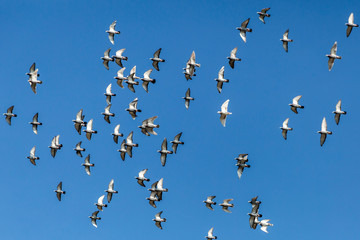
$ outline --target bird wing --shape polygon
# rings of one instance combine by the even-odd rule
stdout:
[[[90,154],[88,154],[84,161],[86,162],[84,163],[90,163]]]
[[[224,77],[224,66],[219,70],[218,75],[218,79],[223,79]]]
[[[86,138],[89,140],[91,140],[92,134],[92,133],[87,132],[86,134]]]
[[[320,144],[322,147],[326,139],[327,135],[327,134],[322,133],[320,139]]]
[[[245,167],[239,166],[238,167],[237,174],[239,178],[240,179],[242,175],[244,168]]]
[[[302,95],[300,95],[295,97],[294,97],[292,101],[294,105],[300,104],[298,103],[299,101],[302,97]]]
[[[154,68],[158,71],[159,71],[159,68],[158,63],[160,62],[156,61],[153,61],[152,64]]]
[[[161,222],[155,222],[155,224],[158,228],[162,229]]]
[[[87,130],[90,131],[92,130],[93,120],[94,119],[90,119],[87,124],[86,127]]]
[[[37,84],[33,82],[30,82],[31,88],[32,90],[36,95],[37,91],[36,93],[36,88]]]
[[[221,123],[225,128],[226,124],[226,115],[225,114],[221,114],[220,117],[220,121]]]
[[[91,175],[90,168],[89,166],[85,166],[85,170],[88,175],[90,176]]]
[[[131,91],[135,93],[135,90],[133,84],[129,84],[128,82],[128,89]]]
[[[107,197],[107,201],[110,203],[112,199],[113,194],[110,192],[108,192]]]
[[[286,52],[288,52],[288,42],[287,41],[283,41],[283,47]]]
[[[59,192],[57,192],[56,195],[59,201],[61,201],[61,193]]]
[[[283,123],[283,128],[287,128],[288,127],[288,123],[289,119],[288,117]]]
[[[80,109],[78,113],[76,115],[76,121],[82,121],[82,117],[83,109]]]
[[[180,140],[182,133],[181,131],[180,133],[175,136],[174,140],[176,141],[180,141]]]
[[[119,123],[118,125],[116,125],[114,129],[114,133],[117,134],[119,133],[120,125]]]
[[[116,56],[118,57],[122,57],[122,54],[125,50],[125,48],[121,49],[117,51],[116,52]]]
[[[166,162],[167,154],[164,154],[162,152],[160,157],[162,166],[165,166]]]
[[[142,85],[143,89],[147,92],[148,92],[148,88],[149,82],[145,81],[142,83]]]
[[[140,171],[138,175],[139,177],[140,178],[144,178],[145,173],[149,170],[147,169],[143,169],[145,170]]]
[[[189,90],[187,90],[185,95],[186,97],[190,97],[190,88],[187,89]]]
[[[161,211],[155,215],[155,218],[161,218],[161,215],[163,211]]]
[[[250,20],[250,18],[248,18],[248,19],[244,21],[241,25],[242,28],[246,28]]]
[[[149,123],[153,124],[155,120],[158,116],[153,116],[155,117],[152,117],[148,119],[147,118],[147,123]]]
[[[139,179],[137,181],[138,184],[144,187],[146,187],[143,180]]]
[[[271,9],[269,8],[265,8],[260,11],[263,13],[265,13],[269,10]]]
[[[158,189],[162,189],[163,187],[163,178],[161,178],[157,183],[156,188]]]
[[[36,66],[35,61],[31,66],[29,70],[29,73],[33,73],[35,70]]]
[[[36,113],[33,117],[32,121],[34,122],[38,122],[38,113]]]
[[[114,179],[112,179],[109,184],[108,187],[109,190],[114,190]]]
[[[144,78],[150,78],[150,75],[153,70],[154,69],[150,69],[148,70],[143,74]]]
[[[136,66],[134,66],[130,71],[130,75],[133,74],[135,75],[136,73]]]
[[[124,76],[124,70],[127,68],[124,67],[122,68],[119,70],[118,69],[117,75],[119,78],[123,78]]]
[[[261,21],[262,22],[265,24],[265,19],[264,21],[265,16],[263,15],[259,15],[259,18]]]
[[[112,95],[110,94],[113,94],[111,92],[112,86],[111,82],[107,87],[106,90],[106,94]]]
[[[103,60],[103,64],[108,71],[109,69],[108,62],[110,61],[107,60]]]
[[[127,144],[128,143],[132,143],[133,141],[133,130],[128,136],[126,139]]]
[[[31,149],[30,154],[31,157],[35,157],[35,153],[36,147],[35,146]]]
[[[222,104],[221,108],[221,112],[227,112],[228,110],[229,99],[227,100]]]
[[[103,200],[105,196],[106,195],[102,195],[102,196],[98,198],[98,203],[99,205],[103,205]]]
[[[282,135],[285,140],[287,140],[287,130],[285,129],[282,130]]]
[[[211,205],[212,204],[206,203],[206,205],[205,205],[208,209],[213,210],[214,210]]]
[[[336,59],[333,58],[329,58],[328,63],[328,67],[330,72],[334,64],[334,60]]]
[[[57,190],[62,190],[62,182],[60,182],[57,186]]]
[[[116,19],[109,27],[110,30],[115,31],[116,23]]]
[[[236,55],[238,48],[236,47],[231,51],[230,56],[232,58],[236,58]]]
[[[335,42],[331,49],[331,55],[336,55],[337,53],[337,42]]]
[[[159,58],[161,50],[163,49],[161,48],[160,48],[154,53],[153,57],[154,55],[154,58]]]
[[[352,26],[348,26],[346,31],[346,35],[348,38],[351,33],[353,28]]]
[[[328,131],[327,130],[327,124],[325,116],[322,121],[321,127],[321,131],[324,132]]]
[[[288,39],[289,29],[287,29],[283,35],[283,39],[287,39],[286,40]]]
[[[162,143],[161,148],[163,150],[167,150],[167,140],[165,137]]]
[[[110,57],[110,54],[111,48],[107,49],[104,53],[104,57]]]
[[[355,14],[351,13],[348,19],[348,23],[353,24],[354,24],[354,15]]]
[[[245,43],[246,43],[246,32],[242,30],[240,30],[240,36]]]
[[[291,107],[291,109],[294,113],[298,114],[297,109],[296,107]]]
[[[14,106],[12,106],[7,109],[7,113],[12,113],[13,111]]]
[[[219,93],[221,93],[223,85],[223,82],[222,81],[218,81],[217,84],[217,89]]]
[[[226,199],[225,198],[224,203],[228,203],[227,204],[234,199]]]
[[[336,111],[341,111],[341,103],[342,103],[340,99],[336,105]]]
[[[33,125],[32,128],[32,129],[35,134],[39,133],[37,131],[37,125]]]
[[[213,226],[208,232],[208,237],[213,237],[213,228],[214,230]]]
[[[335,114],[335,121],[338,126],[340,119],[340,114]]]

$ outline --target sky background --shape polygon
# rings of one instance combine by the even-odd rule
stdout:
[[[360,195],[359,186],[360,150],[357,139],[360,129],[358,64],[360,29],[354,29],[350,37],[346,38],[346,22],[351,12],[355,14],[355,23],[360,23],[360,1],[344,1],[206,1],[80,1],[0,1],[2,86],[0,108],[3,113],[12,105],[17,116],[10,128],[4,120],[0,121],[2,165],[0,169],[0,182],[2,214],[1,239],[119,239],[203,239],[212,226],[218,239],[356,239],[359,235],[355,221],[360,209],[356,202]],[[100,58],[106,49],[111,48],[111,53],[126,47],[125,75],[136,64],[138,77],[152,67],[150,57],[160,46],[165,63],[160,63],[160,72],[154,71],[151,76],[157,80],[155,85],[150,84],[148,94],[138,85],[135,93],[117,86],[114,77],[119,67],[110,62],[110,71],[105,69]],[[145,199],[150,193],[133,179],[144,167],[149,169],[146,175],[153,182],[164,177],[164,186],[170,190],[155,210]],[[121,124],[120,131],[126,136],[134,130],[134,140],[140,147],[133,150],[133,158],[122,161],[111,135],[116,124]],[[274,224],[267,235],[258,229],[250,230],[247,213],[251,211],[250,199],[257,195],[262,202],[260,212]],[[113,177],[118,193],[100,216],[97,229],[92,226],[88,217],[97,207],[93,205],[104,192]],[[161,166],[158,150],[165,136],[170,140],[181,131],[185,145],[179,146],[177,155],[169,155],[166,167]],[[90,142],[75,131],[72,120],[82,107],[87,121],[94,118],[93,128],[99,132]],[[212,212],[201,203],[210,195],[215,195],[218,203],[227,198],[234,198],[232,214],[224,213],[218,205]],[[107,105],[103,94],[109,83],[113,83],[112,111],[116,114],[111,124],[105,122],[101,113]],[[200,66],[193,81],[186,81],[182,70],[194,49]],[[158,115],[158,136],[144,136],[137,127],[143,120]],[[43,84],[39,86],[37,96],[31,90],[25,74],[35,61]],[[250,170],[246,168],[240,181],[237,176],[234,158],[240,153],[249,153]],[[332,71],[328,71],[326,55],[338,40],[338,54],[344,58],[336,61]],[[242,41],[236,28],[250,16],[249,27],[253,29],[246,44]],[[223,128],[217,111],[226,99],[230,99],[229,110],[232,114]],[[329,130],[334,132],[321,148],[319,132],[323,116],[327,119]],[[222,94],[217,93],[215,78],[222,65],[230,82],[224,84]],[[340,125],[336,126],[332,112],[340,98],[347,115],[341,117]],[[142,110],[134,121],[125,109],[135,97],[139,98],[138,108]],[[48,147],[57,133],[64,147],[52,158]],[[114,47],[105,32],[115,19],[121,34],[116,36]],[[300,102],[305,108],[294,114],[288,105],[296,95],[304,95]],[[238,47],[237,56],[243,59],[231,69],[226,58],[234,47]],[[95,164],[90,177],[86,174],[81,164],[88,153]],[[287,28],[294,42],[289,44],[289,53],[284,52],[280,39]],[[279,128],[287,117],[293,129],[285,142]],[[156,228],[152,219],[159,210],[167,220],[162,230]],[[35,144],[40,158],[35,168],[26,158]],[[37,111],[42,125],[35,136],[29,123]],[[269,6],[271,16],[263,25],[255,12]],[[53,190],[61,180],[67,193],[59,203]],[[182,98],[190,86],[194,100],[187,111]],[[80,159],[72,149],[80,140],[86,151]]]

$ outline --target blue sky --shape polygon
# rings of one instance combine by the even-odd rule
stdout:
[[[1,1],[0,18],[2,32],[0,64],[2,70],[1,111],[5,112],[9,106],[15,105],[14,112],[18,114],[11,127],[4,120],[0,125],[3,138],[0,147],[2,158],[1,176],[2,239],[23,239],[27,238],[50,239],[148,238],[165,239],[202,239],[212,226],[218,238],[269,239],[355,239],[359,234],[353,222],[360,210],[355,201],[360,197],[357,185],[360,181],[358,140],[360,115],[357,110],[360,69],[357,65],[359,53],[360,29],[354,29],[350,37],[346,38],[346,22],[350,13],[354,12],[355,22],[360,23],[360,1],[256,1],[155,1],[7,1]],[[158,48],[163,48],[161,55],[167,62],[160,64],[160,72],[153,71],[151,77],[158,79],[155,85],[151,84],[148,94],[138,85],[135,93],[119,88],[113,78],[120,67],[111,62],[109,72],[105,69],[100,58],[110,46],[114,52],[124,47],[129,60],[124,62],[126,75],[135,64],[138,77],[152,67],[149,59]],[[163,177],[165,187],[170,189],[156,209],[152,208],[145,199],[150,193],[136,184],[134,177],[144,168],[149,168],[147,175],[153,182]],[[120,132],[126,134],[134,130],[134,139],[141,147],[134,149],[132,159],[121,160],[111,134],[116,124],[121,124]],[[274,224],[267,235],[259,230],[250,230],[247,213],[252,209],[247,201],[257,195],[263,203],[259,211]],[[99,226],[96,230],[87,218],[97,208],[93,205],[104,192],[111,178],[115,178],[115,189],[120,191],[100,216]],[[179,146],[177,155],[170,155],[165,168],[161,166],[158,150],[164,137],[171,139],[182,130],[185,146]],[[87,120],[94,118],[94,129],[100,132],[89,141],[77,134],[71,121],[82,107]],[[234,198],[233,214],[224,213],[218,205],[212,213],[201,203],[208,195],[216,195],[217,203],[226,198]],[[181,72],[193,50],[202,65],[193,81],[187,82]],[[113,92],[118,95],[112,99],[112,110],[116,115],[109,126],[101,115],[106,105],[104,93],[108,83],[113,83]],[[36,62],[43,84],[39,86],[37,95],[32,93],[25,75],[32,62]],[[88,177],[81,165],[83,161],[72,149],[80,139],[95,166]],[[157,115],[159,136],[143,136],[137,126],[145,119]],[[251,168],[245,170],[241,181],[237,178],[234,158],[240,153],[248,153]],[[226,129],[221,126],[217,112],[225,99],[230,99],[229,111],[233,113],[228,119]],[[328,72],[326,56],[335,41],[338,41],[338,54],[344,58],[336,61],[332,71]],[[248,34],[248,43],[243,43],[236,29],[249,16],[253,32]],[[339,98],[343,100],[343,110],[349,112],[336,127],[332,112]],[[321,149],[319,131],[323,116],[328,120],[328,129],[333,132]],[[52,137],[61,134],[60,141],[64,146],[53,160],[48,147]],[[225,83],[221,95],[217,92],[215,79],[222,65],[230,83]],[[115,19],[121,34],[115,37],[115,46],[111,45],[105,31]],[[125,109],[135,97],[139,98],[138,108],[143,110],[134,121]],[[289,104],[296,95],[304,95],[300,102],[306,107],[297,115],[290,111]],[[236,45],[241,62],[237,62],[234,70],[229,68],[226,57]],[[29,123],[36,111],[44,125],[39,127],[39,134],[34,136]],[[279,40],[287,28],[294,42],[289,44],[289,52],[285,53]],[[151,220],[162,209],[167,220],[161,232]],[[293,130],[284,141],[279,128],[287,116]],[[35,144],[40,158],[36,167],[32,166],[26,157]],[[195,100],[187,111],[182,98],[189,86]],[[266,24],[261,23],[256,12],[265,7],[272,7]],[[63,186],[67,193],[59,203],[53,191],[60,180]]]

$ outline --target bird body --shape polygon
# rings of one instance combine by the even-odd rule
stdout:
[[[227,116],[233,114],[230,112],[228,112],[228,109],[229,99],[227,100],[222,104],[221,109],[221,110],[216,113],[220,114],[220,121],[221,123],[225,128],[226,124],[226,120]]]

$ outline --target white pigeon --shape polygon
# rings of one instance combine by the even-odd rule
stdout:
[[[227,209],[230,207],[232,207],[235,205],[233,204],[228,203],[234,199],[226,199],[222,202],[224,203],[219,204],[219,206],[222,206],[222,210],[228,213],[231,213],[231,211]]]
[[[273,226],[273,224],[269,223],[270,219],[263,219],[265,220],[261,220],[259,223],[261,227],[260,229],[266,233],[268,233],[267,228],[269,226]]]
[[[214,230],[213,226],[208,232],[207,236],[204,237],[208,240],[217,239],[217,238],[218,237],[213,235],[213,228]]]
[[[110,57],[110,54],[111,48],[110,48],[104,52],[104,57],[101,57],[102,61],[103,59],[103,64],[106,69],[109,70],[109,66],[108,65],[109,61],[114,61],[114,59]]]
[[[121,61],[123,60],[127,61],[128,59],[128,57],[124,56],[122,56],[122,55],[125,50],[125,48],[124,48],[122,49],[121,49],[117,51],[116,52],[114,56],[112,56],[112,57],[118,65],[122,68],[123,68],[123,65]]]
[[[287,132],[293,130],[293,128],[288,127],[288,123],[289,119],[288,117],[287,120],[286,118],[282,125],[283,126],[279,128],[282,129],[282,135],[285,140],[287,140]]]
[[[92,134],[94,134],[92,133],[97,134],[97,131],[92,129],[93,127],[93,119],[92,119],[87,123],[86,128],[86,129],[82,131],[86,132],[86,136],[88,140],[91,140]]]
[[[335,121],[338,126],[340,120],[340,116],[343,114],[344,115],[346,115],[347,112],[346,111],[342,111],[341,108],[341,103],[342,103],[340,99],[336,105],[336,110],[332,112],[335,114]]]
[[[344,24],[347,26],[346,35],[348,37],[349,37],[352,31],[353,27],[359,27],[359,25],[354,23],[354,15],[355,14],[351,13],[348,19],[348,23]]]
[[[149,181],[151,180],[147,178],[146,179],[145,174],[148,170],[149,169],[145,169],[143,170],[138,173],[138,177],[135,177],[136,180],[137,178],[137,183],[141,186],[146,187],[144,183],[144,181],[150,182]]]
[[[154,124],[154,122],[157,118],[157,116],[153,116],[155,117],[152,117],[143,121],[141,126],[138,126],[141,130],[142,133],[148,136],[150,136],[150,134],[154,135],[158,135],[157,134],[154,130],[154,128],[158,128],[161,126],[158,124]]]
[[[288,105],[291,106],[291,110],[295,113],[298,114],[297,108],[299,108],[303,109],[305,107],[301,105],[300,106],[299,101],[302,97],[302,95],[300,95],[295,97],[294,97],[291,104]]]
[[[224,78],[224,66],[223,66],[218,73],[218,77],[214,80],[217,81],[217,89],[219,93],[221,93],[223,84],[225,82],[229,82],[229,80]]]
[[[103,94],[106,96],[106,100],[107,104],[111,104],[111,98],[112,96],[116,96],[117,95],[111,92],[112,86],[112,84],[109,84],[106,89],[106,92]]]
[[[80,157],[82,157],[82,153],[80,152],[85,151],[85,150],[86,149],[81,147],[82,141],[81,141],[77,143],[75,148],[72,150],[76,151],[76,154]]]
[[[104,192],[107,192],[107,199],[108,203],[110,203],[112,199],[112,197],[114,193],[116,194],[119,192],[115,190],[114,189],[114,179],[112,179],[109,184],[108,187],[108,189]]]
[[[114,131],[112,134],[113,135],[113,139],[116,144],[118,143],[118,139],[119,137],[123,137],[123,134],[119,132],[120,126],[120,124],[119,124],[115,126]]]
[[[162,229],[161,223],[164,222],[166,222],[166,218],[161,218],[161,214],[164,212],[162,211],[160,212],[155,215],[155,219],[151,219],[154,221],[155,221],[155,225],[159,228]]]
[[[74,123],[74,126],[76,130],[79,134],[80,136],[81,134],[81,130],[82,126],[86,126],[87,122],[84,122],[83,120],[85,116],[83,114],[83,109],[80,109],[76,116],[76,119],[71,121],[75,122]]]
[[[42,81],[38,80],[38,76],[39,78],[40,74],[38,74],[38,69],[36,69],[36,67],[35,63],[33,63],[30,68],[29,71],[30,72],[25,74],[29,76],[29,77],[28,81],[31,87],[32,91],[36,94],[36,88],[37,84],[42,84]]]
[[[123,81],[128,79],[126,78],[128,77],[124,77],[124,71],[126,68],[125,67],[121,68],[119,71],[118,69],[117,76],[113,77],[117,80],[117,84],[122,88],[124,88],[123,85]]]
[[[108,34],[109,39],[112,44],[114,45],[114,35],[116,34],[120,34],[120,31],[116,31],[115,29],[116,25],[116,21],[115,21],[109,26],[109,30],[106,30],[106,31]]]
[[[27,157],[30,161],[32,164],[36,166],[36,164],[35,160],[39,160],[40,158],[35,156],[36,146],[35,146],[31,149],[30,154],[31,155]]]
[[[128,89],[134,93],[135,93],[134,85],[139,85],[139,82],[135,81],[135,77],[134,79],[135,73],[131,73],[127,78],[127,80],[125,80],[125,83],[129,84],[128,85]]]
[[[229,99],[227,100],[222,104],[221,109],[221,110],[216,113],[220,114],[220,121],[221,123],[225,128],[226,124],[226,120],[227,116],[233,114],[230,112],[228,112],[228,109]]]
[[[99,197],[97,203],[93,204],[96,205],[99,210],[102,211],[103,211],[103,207],[108,207],[106,206],[108,205],[103,203],[103,198],[104,200],[105,195],[103,195]]]
[[[143,78],[140,79],[143,81],[142,86],[146,92],[148,92],[148,88],[149,82],[153,83],[153,84],[157,81],[154,79],[150,78],[150,75],[153,70],[154,69],[150,69],[148,70],[143,74]]]
[[[293,40],[288,38],[289,33],[289,29],[287,29],[283,35],[283,38],[279,40],[283,42],[283,47],[286,52],[288,52],[288,44],[289,42],[293,42]]]
[[[325,55],[329,58],[328,62],[328,66],[330,72],[334,64],[335,59],[341,59],[342,57],[337,55],[337,43],[336,40],[333,46],[332,46],[330,54]]]
[[[129,108],[125,109],[125,110],[129,112],[129,113],[133,119],[134,121],[137,116],[137,114],[135,113],[140,112],[142,111],[139,109],[137,109],[138,99],[139,98],[135,98],[132,102],[129,103]]]
[[[114,117],[115,115],[115,114],[110,112],[110,107],[111,109],[112,104],[109,104],[105,109],[104,113],[100,113],[103,115],[104,115],[104,120],[110,124],[111,123],[110,121],[110,117]]]
[[[214,210],[212,207],[212,205],[217,205],[215,204],[217,203],[212,200],[217,196],[208,196],[206,200],[202,202],[207,204],[204,205],[209,209],[212,210]]]
[[[324,117],[322,121],[321,127],[321,131],[319,131],[317,132],[321,134],[320,140],[320,144],[322,147],[324,143],[328,134],[331,135],[332,135],[332,132],[327,130],[327,125],[325,117]]]
[[[201,67],[201,64],[197,63],[196,62],[196,58],[195,51],[192,52],[189,62],[188,63],[188,64],[195,67]]]
[[[138,144],[133,142],[133,130],[128,136],[126,139],[125,145],[126,147],[127,154],[128,154],[131,159],[132,157],[132,148],[134,147],[138,147]]]
[[[229,58],[229,64],[232,69],[234,69],[235,60],[236,61],[241,61],[241,59],[236,57],[236,54],[238,49],[236,46],[230,53],[230,57],[227,57],[228,60]]]

